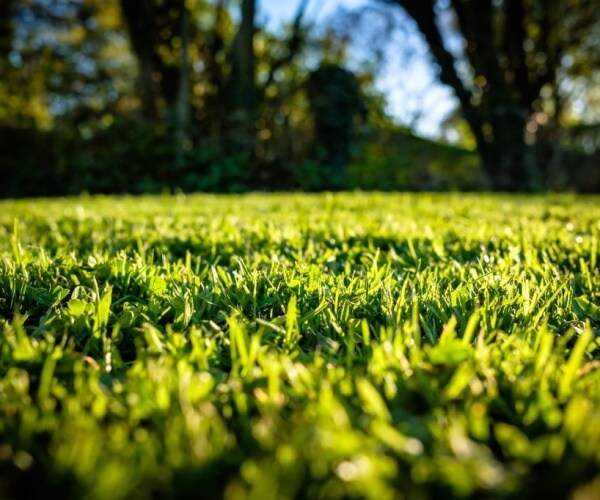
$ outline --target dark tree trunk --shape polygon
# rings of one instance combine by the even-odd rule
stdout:
[[[13,17],[15,4],[15,0],[2,0],[0,3],[0,64],[3,64],[7,59],[12,46],[12,42],[14,30]]]
[[[524,141],[524,131],[528,116],[523,112],[514,111],[499,113],[492,117],[490,125],[492,137],[484,137],[483,142],[478,142],[477,147],[492,189],[496,191],[526,191],[535,190],[539,183],[539,176],[534,161],[532,148]]]
[[[205,69],[204,73],[209,91],[205,96],[204,117],[202,123],[206,137],[214,144],[222,144],[225,137],[227,128],[226,123],[227,111],[223,105],[227,100],[228,89],[227,84],[227,78],[222,65],[218,60],[220,55],[225,54],[224,21],[227,16],[227,0],[219,0],[215,6],[215,19],[211,30],[201,47],[205,64]]]
[[[178,85],[176,94],[170,109],[171,115],[170,119],[173,129],[176,148],[178,157],[180,158],[187,145],[189,135],[188,130],[190,118],[190,103],[191,83],[189,71],[189,54],[190,32],[189,20],[187,10],[184,3],[181,4],[180,21],[181,51],[179,64]]]
[[[148,121],[154,122],[158,120],[158,114],[157,103],[160,90],[158,83],[155,78],[159,71],[159,66],[154,49],[155,40],[154,36],[155,30],[155,14],[152,2],[141,0],[121,0],[121,7],[128,31],[132,48],[138,62],[139,71],[138,80],[138,89],[143,117]]]
[[[254,154],[256,139],[256,125],[258,101],[257,88],[255,82],[256,55],[254,49],[256,0],[243,0],[241,6],[241,21],[233,44],[231,58],[231,74],[229,84],[229,122],[226,148],[232,153],[245,153],[250,159]]]
[[[122,11],[128,28],[131,44],[139,65],[139,93],[142,104],[143,115],[148,121],[155,122],[166,118],[175,136],[180,135],[182,129],[186,126],[189,102],[189,75],[188,66],[189,25],[184,0],[170,0],[159,2],[144,0],[121,0]],[[165,32],[172,38],[179,37],[181,41],[180,56],[175,58],[178,62],[174,64],[166,64],[160,53],[160,45],[166,45]]]
[[[530,190],[540,186],[540,169],[526,140],[526,127],[534,111],[534,105],[543,86],[554,81],[557,57],[549,27],[549,11],[555,3],[538,0],[533,7],[522,0],[506,0],[501,4],[488,0],[451,0],[450,4],[456,16],[458,31],[465,41],[464,57],[473,73],[472,81],[467,84],[457,71],[457,58],[445,47],[436,18],[435,0],[393,0],[411,16],[428,44],[440,71],[439,75],[441,82],[451,87],[459,100],[462,113],[474,135],[481,160],[492,189],[508,191]],[[547,57],[547,64],[530,68],[524,46],[532,44]],[[538,36],[532,40],[525,28],[526,19],[533,11],[540,18]]]

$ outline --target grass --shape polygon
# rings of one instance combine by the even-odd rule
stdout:
[[[273,195],[116,198],[109,197],[0,202],[0,498],[31,498],[57,494],[62,498],[102,499],[201,496],[205,498],[517,498],[532,497],[600,499],[600,199],[569,196],[521,197],[482,195]]]

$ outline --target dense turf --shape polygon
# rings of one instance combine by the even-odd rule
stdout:
[[[89,198],[0,203],[0,498],[58,493],[62,498],[107,498],[193,495],[208,498],[368,497],[372,498],[489,497],[600,498],[600,198],[350,194],[344,195],[257,195],[238,197]]]

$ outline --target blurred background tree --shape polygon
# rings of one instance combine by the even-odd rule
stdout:
[[[543,174],[561,163],[552,160],[558,155],[556,129],[566,120],[564,87],[584,85],[584,96],[579,95],[577,99],[586,99],[595,91],[588,85],[598,78],[600,18],[600,6],[596,0],[452,0],[448,1],[424,0],[383,0],[397,5],[406,11],[429,46],[433,59],[439,68],[439,79],[452,89],[459,102],[461,112],[475,138],[477,149],[492,188],[512,191],[543,188]],[[537,152],[532,148],[534,144],[540,146]]]
[[[599,156],[600,12],[594,0],[422,0],[330,0],[341,5],[317,21],[318,1],[298,0],[288,11],[287,21],[276,27],[265,16],[276,4],[269,0],[0,0],[0,196],[32,196],[86,192],[231,191],[287,189],[497,189],[502,190],[561,189],[600,190]],[[422,75],[437,66],[439,81],[455,93],[442,99],[444,86]],[[423,123],[434,123],[433,114],[438,122],[423,138]]]
[[[309,75],[307,86],[310,109],[314,117],[315,135],[315,146],[318,157],[322,160],[326,174],[326,178],[331,179],[329,188],[342,188],[347,186],[347,174],[345,170],[350,158],[352,140],[357,140],[353,133],[357,118],[366,118],[366,109],[364,99],[361,93],[359,81],[354,74],[338,64],[328,63],[323,63]]]

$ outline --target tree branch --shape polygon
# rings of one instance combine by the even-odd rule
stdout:
[[[527,37],[524,24],[525,14],[525,8],[522,0],[505,0],[504,15],[503,45],[510,70],[510,75],[505,74],[505,78],[517,103],[523,107],[531,107],[533,101],[537,96],[539,89],[536,92],[537,82],[539,76],[537,72],[528,72],[526,61],[527,56],[524,48]]]
[[[277,71],[292,62],[301,49],[304,42],[304,37],[302,33],[303,25],[303,20],[305,12],[310,0],[300,0],[294,20],[291,34],[286,44],[287,52],[281,57],[272,63],[270,69],[269,73],[263,87],[264,90],[273,83]]]
[[[476,107],[471,102],[472,94],[464,85],[455,67],[455,58],[445,47],[440,33],[435,21],[434,0],[392,0],[398,5],[404,9],[416,23],[419,30],[424,37],[440,70],[439,77],[442,83],[451,87],[461,104],[461,108],[475,135],[483,137],[481,116]]]

